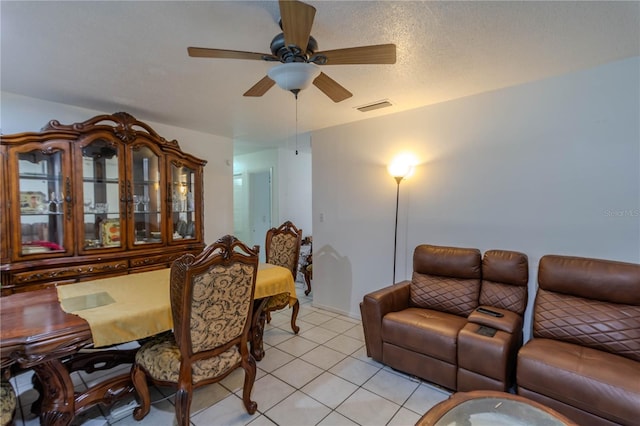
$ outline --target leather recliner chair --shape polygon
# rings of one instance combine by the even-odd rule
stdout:
[[[519,351],[517,363],[517,393],[550,407],[580,424],[589,425],[637,425],[640,418],[640,264],[555,255],[548,255],[541,258],[539,265],[538,288],[534,305],[533,336]]]
[[[483,260],[478,249],[420,245],[414,251],[412,280],[401,282],[366,295],[360,305],[367,352],[370,357],[393,368],[454,390],[488,389],[505,390],[511,385],[516,353],[522,341],[522,313],[526,304],[526,287],[528,280],[528,264],[526,254],[497,250],[488,251]],[[480,304],[495,313],[496,317],[476,311]],[[482,281],[483,263],[488,269],[488,279],[485,286]]]

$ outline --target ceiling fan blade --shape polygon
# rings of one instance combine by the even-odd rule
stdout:
[[[364,64],[394,64],[396,61],[396,46],[393,44],[382,44],[380,45],[374,45],[340,49],[323,51],[314,53],[314,57],[326,57],[326,63],[315,62],[322,65]]]
[[[249,90],[245,92],[243,96],[254,97],[259,97],[264,95],[276,82],[267,76],[263,78],[253,86]]]
[[[189,56],[193,57],[216,58],[241,59],[256,60],[274,60],[278,61],[278,58],[270,54],[229,50],[208,48],[192,47],[188,47],[188,52]]]
[[[352,93],[350,92],[338,83],[322,72],[312,83],[326,95],[335,102],[340,102],[352,96]]]
[[[302,52],[306,52],[313,23],[316,11],[314,7],[296,0],[279,0],[282,27],[287,47],[294,45],[300,48]]]

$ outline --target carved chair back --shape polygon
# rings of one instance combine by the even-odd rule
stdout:
[[[272,228],[267,231],[265,247],[266,249],[266,262],[275,265],[284,267],[290,270],[295,281],[302,238],[302,229],[298,229],[291,221],[287,221],[277,228]]]
[[[252,250],[233,236],[225,236],[207,248],[196,257],[192,255],[186,255],[174,262],[171,269],[171,285],[170,292],[175,338],[181,352],[183,361],[196,357],[201,358],[214,356],[226,350],[240,339],[243,341],[241,347],[246,347],[251,320],[258,262],[257,247]]]

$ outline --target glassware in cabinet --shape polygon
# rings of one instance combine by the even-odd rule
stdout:
[[[121,165],[120,150],[119,146],[112,141],[105,139],[96,139],[82,148],[82,208],[83,226],[81,231],[83,235],[82,242],[84,250],[92,250],[122,247],[121,223],[122,219],[120,200],[124,191],[122,191],[119,177]]]
[[[18,184],[13,195],[13,202],[18,204],[16,220],[20,227],[19,240],[13,246],[18,248],[15,253],[19,257],[34,255],[60,256],[72,250],[72,217],[73,193],[70,175],[70,163],[68,145],[64,143],[50,143],[46,148],[26,145],[18,152],[14,152],[11,161],[17,172]]]
[[[159,243],[163,242],[163,216],[161,186],[162,175],[161,170],[161,158],[148,146],[141,145],[134,147],[132,154],[132,165],[131,172],[132,176],[130,206],[130,215],[133,219],[133,228],[134,234],[133,245],[138,246],[148,244]]]
[[[177,162],[172,162],[170,174],[171,174],[170,187],[171,195],[171,219],[170,224],[172,227],[171,239],[174,241],[192,239],[196,238],[196,212],[195,197],[197,173],[195,169]]]

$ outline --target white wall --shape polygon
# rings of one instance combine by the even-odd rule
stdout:
[[[234,174],[241,174],[246,177],[249,172],[257,172],[272,169],[273,187],[272,226],[278,226],[287,220],[291,221],[299,228],[303,229],[303,235],[312,235],[312,201],[311,196],[312,180],[312,164],[311,153],[307,151],[299,151],[297,156],[294,149],[281,148],[260,151],[253,153],[234,156]]]
[[[141,117],[135,117],[149,125],[160,135],[168,140],[178,140],[181,150],[208,161],[204,169],[204,235],[206,243],[211,243],[223,235],[233,233],[232,174],[233,144],[231,139],[166,125],[145,120]],[[52,119],[58,120],[62,124],[81,122],[100,114],[111,114],[118,111],[97,111],[20,96],[2,91],[0,101],[0,128],[3,134],[38,131]]]
[[[312,153],[299,151],[296,156],[295,150],[285,149],[279,149],[279,168],[278,180],[279,194],[278,202],[279,208],[279,218],[278,225],[287,220],[291,221],[299,228],[303,230],[303,236],[312,235]]]
[[[384,117],[380,117],[313,133],[314,305],[359,317],[358,305],[364,294],[392,283],[394,225],[396,182],[386,173],[386,166],[399,151],[410,150],[421,162],[412,178],[401,183],[398,234],[398,280],[411,277],[413,248],[422,243],[491,249],[508,249],[527,253],[530,265],[530,306],[533,299],[538,261],[542,255],[551,253],[640,262],[640,58],[632,58],[579,72]]]

